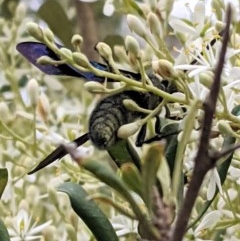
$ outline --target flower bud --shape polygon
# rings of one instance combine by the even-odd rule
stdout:
[[[43,93],[41,93],[38,99],[37,108],[38,114],[40,115],[44,122],[46,122],[47,121],[50,110],[50,107],[49,102],[47,96]]]
[[[225,23],[222,21],[216,21],[215,26],[216,32],[219,33],[224,30],[225,26]]]
[[[154,72],[158,74],[164,78],[168,79],[172,77],[176,74],[174,68],[173,70],[173,66],[172,63],[164,59],[161,59],[157,61],[152,61],[152,67]]]
[[[42,29],[44,30],[42,31],[44,36],[51,42],[54,42],[54,35],[52,31],[48,28],[44,28],[46,29]]]
[[[56,228],[53,226],[50,226],[46,227],[43,231],[43,236],[45,241],[51,241],[56,239],[56,235],[55,235],[57,232]]]
[[[235,60],[233,65],[236,67],[240,67],[240,61],[237,57],[236,60]]]
[[[15,14],[15,19],[17,23],[19,23],[25,18],[26,12],[26,5],[23,3],[19,3],[16,9]]]
[[[35,79],[31,79],[31,81],[30,79],[27,85],[27,88],[30,100],[32,106],[36,106],[38,100],[39,94],[39,86],[36,80]]]
[[[130,36],[127,36],[125,40],[126,49],[132,54],[137,57],[138,57],[140,52],[140,48],[139,44],[136,39]]]
[[[39,25],[33,22],[29,22],[28,24],[27,22],[27,29],[29,34],[37,40],[39,41],[43,41],[43,34],[42,30],[39,26]]]
[[[47,189],[49,201],[51,201],[51,203],[56,204],[58,204],[58,200],[57,193],[56,189],[50,186],[48,186]]]
[[[10,114],[9,109],[6,103],[4,102],[0,102],[0,120],[4,123],[6,124],[10,119]]]
[[[72,51],[67,48],[62,47],[60,50],[61,53],[65,56],[72,58],[72,53],[73,55]]]
[[[225,120],[220,120],[217,125],[219,131],[223,134],[232,135],[234,133],[231,127],[228,122],[224,121]]]
[[[141,126],[141,121],[135,121],[137,122],[133,122],[128,124],[123,125],[118,129],[117,136],[122,139],[125,139],[134,134],[138,131]]]
[[[98,52],[104,59],[109,60],[111,57],[112,59],[112,51],[110,47],[110,46],[105,43],[101,42],[99,42],[95,47]]]
[[[234,47],[239,48],[240,39],[240,35],[236,33],[235,34],[231,34],[230,39],[231,45],[236,46]]]
[[[78,52],[73,52],[72,57],[74,62],[80,66],[84,67],[85,68],[92,68],[92,66],[89,61],[87,57],[85,57],[87,56],[83,54]]]
[[[155,14],[151,12],[150,12],[147,17],[147,22],[150,29],[151,33],[157,36],[160,36],[161,35],[160,28],[160,22],[156,14]]]
[[[127,22],[130,29],[130,30],[134,32],[141,37],[146,37],[146,31],[145,27],[141,21],[140,19],[133,15],[129,14],[127,16]]]
[[[22,199],[19,204],[18,209],[21,210],[22,209],[26,211],[27,213],[29,210],[29,205],[26,199]]]
[[[79,222],[79,218],[75,212],[71,211],[70,212],[70,216],[69,214],[70,222],[76,231],[77,231]]]
[[[119,62],[123,63],[127,63],[128,62],[128,58],[125,50],[123,46],[119,46],[118,45],[114,46],[114,52],[119,61]]]
[[[38,63],[36,64],[45,65],[52,64],[56,64],[56,61],[52,59],[48,56],[42,56],[38,58],[36,62]]]
[[[76,240],[76,231],[72,225],[67,223],[65,226],[68,236],[69,239],[72,240]]]
[[[74,35],[73,36],[71,40],[71,44],[77,49],[78,47],[80,49],[83,42],[83,39],[81,35],[76,34]]]
[[[105,87],[101,84],[97,82],[93,81],[89,81],[85,83],[84,86],[87,90],[88,91],[91,93],[105,93],[106,91]]]
[[[139,107],[136,102],[130,99],[124,99],[123,102],[124,107],[127,107],[125,108],[131,111],[136,111],[140,108]]]

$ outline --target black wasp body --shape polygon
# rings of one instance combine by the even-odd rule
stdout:
[[[89,135],[90,139],[94,145],[100,149],[108,149],[118,141],[117,132],[121,126],[132,122],[139,118],[143,118],[145,115],[142,113],[128,110],[123,104],[123,101],[127,99],[133,100],[136,103],[142,108],[152,110],[158,106],[162,99],[162,98],[152,93],[147,92],[127,91],[122,92],[105,98],[97,104],[90,117],[89,124]],[[157,88],[165,90],[166,86],[153,76],[151,80],[154,86],[158,87]]]
[[[123,100],[128,99],[132,100],[144,109],[152,110],[158,106],[162,100],[162,98],[152,93],[146,92],[141,92],[129,90],[106,97],[97,104],[90,117],[89,124],[89,132],[81,136],[74,140],[74,141],[78,147],[90,139],[95,146],[100,149],[108,149],[113,146],[119,139],[117,136],[117,131],[122,125],[130,123],[139,118],[143,118],[146,114],[134,111],[131,111],[124,107]],[[105,81],[105,78],[97,76],[90,72],[83,72],[76,69],[68,64],[51,65],[49,64],[42,65],[37,62],[38,59],[43,56],[47,56],[54,60],[60,60],[59,56],[57,55],[43,43],[31,42],[24,42],[17,45],[17,50],[33,64],[43,72],[50,75],[64,75],[83,78],[86,81],[94,81],[102,83]],[[59,146],[49,155],[33,170],[29,174],[36,172],[54,161],[63,157],[67,152],[63,146]],[[167,81],[161,81],[155,77],[150,76],[153,85],[158,88],[167,92],[171,93],[175,91],[175,87]],[[144,124],[139,133],[137,138],[136,145],[140,146],[144,143],[149,143],[148,141],[144,142],[146,131],[146,124]],[[121,74],[122,74],[136,80],[141,81],[141,75],[139,74],[124,70],[119,70]],[[107,71],[109,70],[109,66],[93,61],[89,62],[96,68]],[[159,125],[156,124],[155,131],[159,131]],[[156,115],[156,123],[160,124],[158,117]],[[108,79],[108,83],[114,80]],[[56,45],[60,48],[62,46]]]

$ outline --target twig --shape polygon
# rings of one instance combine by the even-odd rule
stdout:
[[[212,124],[215,111],[216,107],[217,98],[219,93],[221,76],[224,63],[224,59],[227,47],[229,36],[229,31],[231,16],[231,8],[229,5],[227,9],[226,20],[226,26],[225,31],[223,37],[223,41],[221,50],[218,62],[215,73],[214,81],[209,94],[204,104],[204,115],[202,131],[198,150],[197,155],[195,159],[195,163],[192,180],[190,184],[184,200],[183,205],[178,214],[177,217],[176,223],[171,236],[170,241],[181,241],[185,233],[189,218],[196,199],[202,183],[204,178],[206,174],[210,169],[214,167],[216,162],[212,162],[212,160],[209,155],[208,151],[211,129]]]

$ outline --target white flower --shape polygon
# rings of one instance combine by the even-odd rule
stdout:
[[[208,173],[209,182],[208,186],[207,195],[207,200],[211,200],[214,196],[216,191],[216,187],[218,187],[220,194],[222,194],[222,188],[220,178],[218,172],[216,168],[211,169]]]
[[[17,215],[13,220],[12,227],[8,229],[9,233],[9,234],[11,237],[11,241],[20,241],[24,240],[26,241],[31,240],[35,240],[41,238],[41,235],[35,235],[41,232],[42,230],[50,225],[52,221],[51,220],[37,226],[37,222],[36,220],[33,224],[31,216],[30,217],[26,210],[22,209],[20,209]]]
[[[116,232],[118,237],[119,237],[131,234],[133,233],[138,234],[137,225],[138,227],[138,222],[136,220],[132,220],[124,216],[119,216],[121,215],[117,216],[116,216],[111,219],[111,222]]]
[[[180,33],[184,36],[184,40],[187,42],[192,42],[192,40],[196,40],[202,33],[202,31],[207,21],[214,22],[214,15],[211,14],[210,7],[210,1],[186,1],[185,0],[186,4],[182,4],[182,1],[175,1],[172,12],[171,12],[170,16],[169,23],[174,30],[175,32],[179,32]],[[206,32],[210,32],[210,27]]]
[[[215,210],[213,211],[212,211],[206,214],[203,218],[200,223],[197,227],[195,231],[194,230],[195,234],[196,234],[202,230],[207,229],[214,226],[220,219],[222,215],[220,211],[219,210]]]

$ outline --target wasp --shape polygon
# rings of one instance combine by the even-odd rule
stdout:
[[[77,146],[79,146],[90,140],[98,149],[107,150],[116,144],[119,140],[117,133],[119,128],[123,125],[133,122],[137,119],[143,118],[147,115],[141,112],[128,110],[123,104],[124,99],[128,99],[132,100],[142,108],[152,110],[156,108],[161,103],[162,98],[152,93],[129,90],[127,90],[120,93],[111,95],[101,100],[90,115],[88,127],[88,132],[74,140]],[[38,59],[43,56],[47,56],[56,61],[61,59],[54,52],[43,43],[35,42],[22,42],[17,45],[17,50],[31,63],[43,72],[49,75],[56,75],[69,76],[81,78],[87,81],[94,81],[102,83],[106,80],[102,77],[97,76],[90,72],[83,72],[76,69],[67,63],[56,65],[46,64],[42,65],[37,62]],[[31,174],[41,169],[54,161],[63,157],[67,153],[63,146],[59,146],[49,155],[33,170],[28,174]],[[158,135],[148,140],[145,140],[146,132],[146,124],[143,125],[140,130],[136,140],[136,146],[141,146],[154,140],[163,138],[159,132],[160,126],[160,121],[158,116],[156,116],[155,132]],[[169,93],[176,91],[176,88],[166,80],[162,81],[153,76],[149,76],[154,86]],[[119,70],[121,74],[129,77],[135,80],[141,81],[141,76],[140,74],[124,70]],[[90,61],[91,65],[102,70],[109,71],[109,66],[94,61]],[[59,49],[62,46],[58,45]]]

